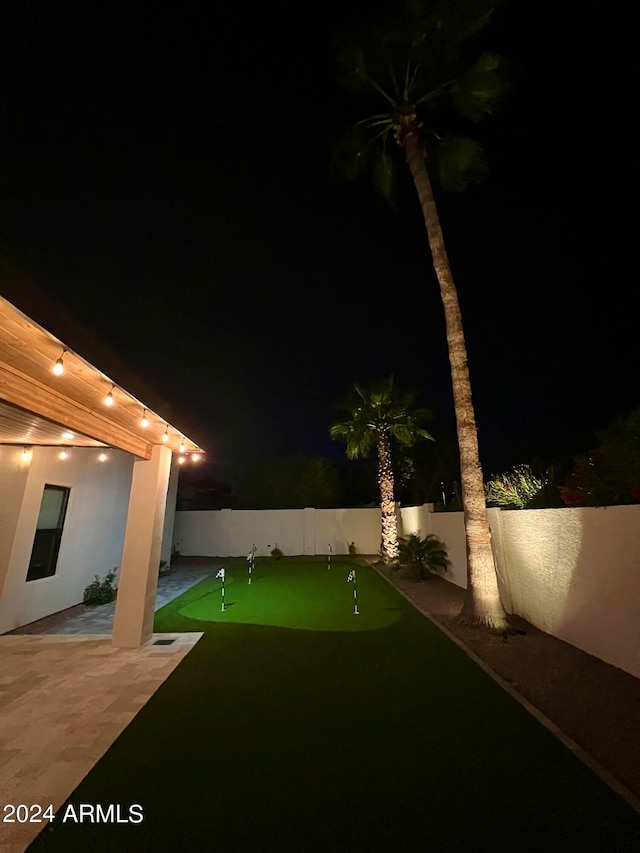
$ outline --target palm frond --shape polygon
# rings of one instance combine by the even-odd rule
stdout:
[[[391,123],[393,118],[391,111],[385,113],[380,113],[369,116],[356,122],[356,126],[371,127],[384,123]]]
[[[475,122],[479,121],[493,113],[509,92],[511,87],[507,72],[506,63],[497,55],[489,53],[483,53],[468,71],[457,78],[452,88],[453,103],[457,111],[462,115]]]
[[[357,181],[365,175],[369,174],[371,166],[371,157],[375,152],[371,137],[363,128],[356,126],[351,126],[340,136],[334,140],[330,161],[330,172],[334,177],[351,181]]]
[[[372,178],[375,190],[385,199],[391,200],[393,196],[395,166],[394,161],[383,148],[378,154],[374,161]]]
[[[351,93],[360,96],[369,94],[369,84],[367,78],[367,68],[363,49],[356,43],[340,39],[335,39],[332,46],[332,50],[337,71],[337,83]]]
[[[432,165],[430,170],[439,185],[444,189],[449,191],[460,192],[472,185],[480,182],[486,174],[487,170],[486,160],[482,149],[478,142],[467,137],[448,135],[435,145],[429,148],[429,160]]]

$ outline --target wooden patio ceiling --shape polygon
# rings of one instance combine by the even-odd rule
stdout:
[[[66,350],[64,343],[28,317],[6,299],[0,296],[0,417],[0,444],[24,444],[27,433],[33,437],[29,444],[54,444],[94,446],[105,445],[124,450],[144,459],[150,459],[153,445],[164,445],[177,452],[183,444],[186,453],[201,451],[197,444],[121,387],[75,352]],[[62,355],[64,371],[60,376],[53,373],[53,366]],[[73,432],[75,440],[62,438],[62,432]],[[105,403],[108,393],[112,393],[113,405],[108,407]],[[142,419],[145,414],[149,425],[143,426]]]

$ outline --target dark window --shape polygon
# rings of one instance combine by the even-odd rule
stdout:
[[[55,575],[55,573],[70,489],[65,487],[49,485],[45,485],[38,520],[26,581],[31,581]]]

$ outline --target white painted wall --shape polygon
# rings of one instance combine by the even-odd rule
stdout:
[[[380,509],[334,509],[318,510],[309,508],[296,510],[247,510],[185,511],[177,512],[174,530],[174,542],[181,554],[187,556],[246,556],[254,543],[259,557],[268,555],[276,545],[287,555],[329,554],[329,544],[334,554],[347,554],[349,542],[354,542],[359,553],[373,554],[378,552],[380,544]]]
[[[13,495],[0,486],[0,518],[3,524],[1,553],[11,542],[0,599],[0,634],[82,602],[83,591],[97,573],[102,576],[111,569],[120,565],[132,474],[133,457],[121,451],[108,450],[109,460],[103,463],[97,461],[99,450],[92,448],[73,448],[66,460],[59,460],[59,449],[35,447],[24,475],[14,474],[6,453],[12,449],[19,453],[22,449],[4,448],[0,463],[0,481],[12,481],[18,485],[25,479],[20,501],[20,487]],[[55,576],[26,583],[26,576],[45,484],[65,486],[71,489]]]
[[[154,445],[149,460],[138,458],[134,460],[124,538],[118,594],[113,623],[112,642],[115,647],[126,648],[139,648],[151,639],[152,635],[163,535],[166,522],[167,498],[172,460],[171,449],[161,445]]]
[[[176,507],[180,465],[178,463],[177,458],[174,454],[171,463],[166,501],[166,509],[164,521],[161,551],[160,560],[166,562],[168,567],[171,562],[172,550],[174,539],[175,509]]]
[[[428,533],[432,533],[445,544],[451,565],[445,578],[460,587],[466,589],[467,583],[467,567],[466,544],[463,516],[463,512],[442,512],[436,513],[432,511],[429,518],[429,522],[422,525],[421,535],[424,536]],[[416,531],[408,529],[407,533]]]
[[[505,578],[510,609],[541,629],[640,678],[640,505],[600,508],[588,507],[496,512],[497,522],[492,529],[499,571]]]
[[[0,446],[0,603],[8,572],[15,531],[19,518],[29,471],[29,463],[21,459],[22,448],[14,446]]]
[[[489,509],[489,518],[501,592],[506,610],[517,613],[537,627],[640,678],[640,505],[603,508],[569,508],[509,511]],[[217,511],[183,512],[176,513],[175,536],[184,555],[211,556],[243,556],[255,541],[259,555],[267,555],[276,542],[286,555],[329,553],[329,544],[334,554],[348,554],[348,543],[354,540],[359,554],[377,554],[380,542],[380,509],[289,510],[285,511]],[[462,513],[433,513],[430,505],[402,508],[399,512],[400,535],[433,533],[445,543],[452,564],[446,579],[465,589],[467,584],[465,532]]]

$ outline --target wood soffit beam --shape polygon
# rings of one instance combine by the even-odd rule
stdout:
[[[104,414],[97,412],[25,375],[5,364],[0,363],[0,397],[6,401],[57,423],[69,429],[91,437],[112,447],[124,450],[144,459],[150,459],[153,445]]]

